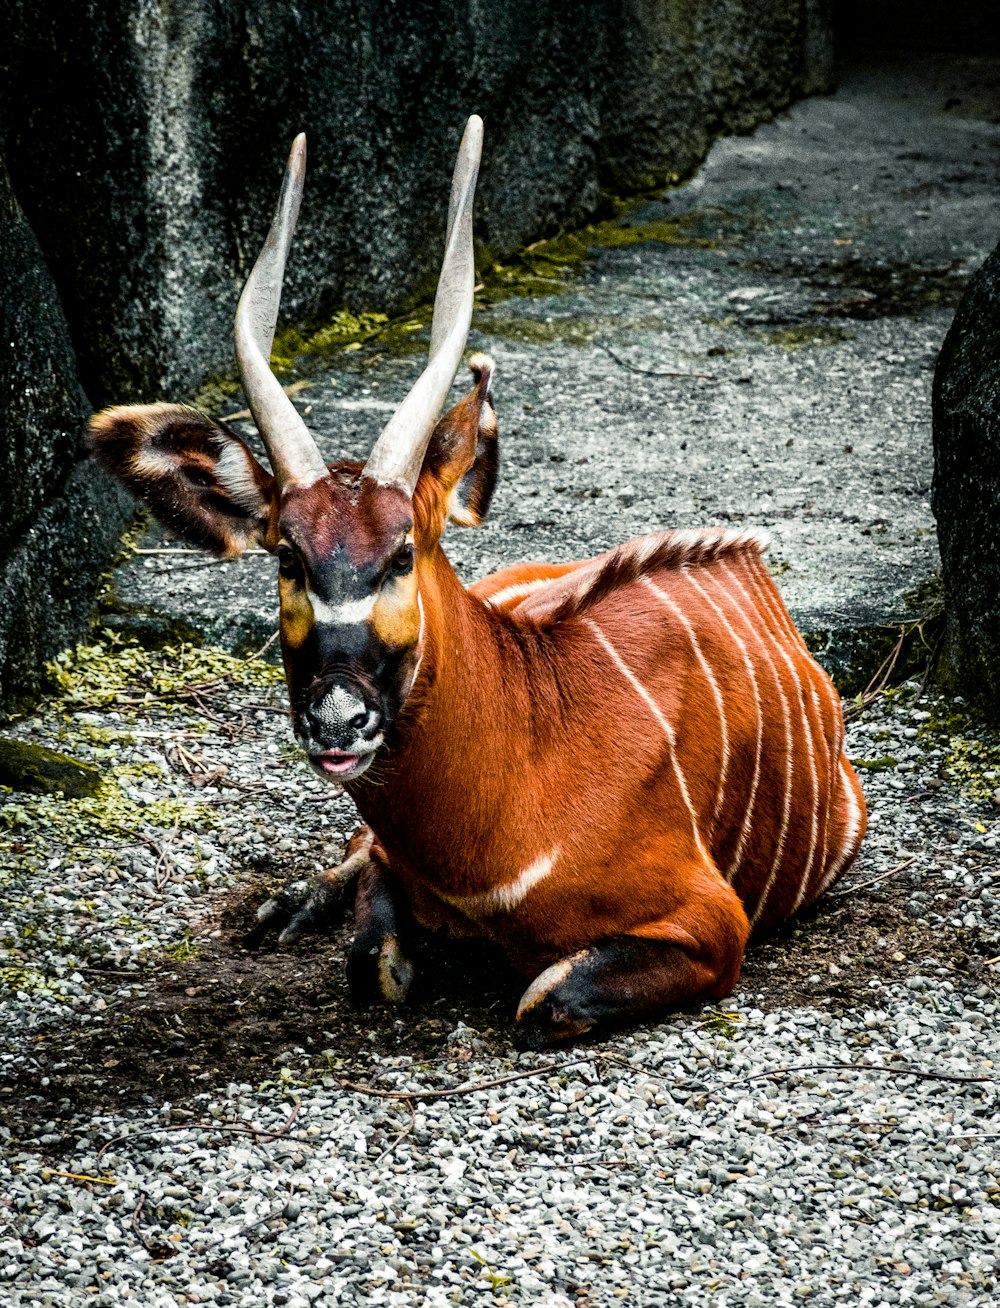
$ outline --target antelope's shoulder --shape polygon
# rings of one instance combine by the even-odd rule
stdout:
[[[688,529],[651,533],[628,541],[591,560],[563,565],[526,564],[504,570],[479,583],[473,592],[492,606],[502,609],[520,621],[546,627],[583,614],[608,597],[658,573],[703,567],[724,559],[758,558],[769,546],[768,534],[756,529],[739,530],[708,528],[699,530]]]

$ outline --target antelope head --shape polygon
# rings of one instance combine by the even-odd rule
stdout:
[[[347,781],[366,771],[417,680],[424,650],[425,628],[421,590],[433,568],[446,519],[477,526],[485,516],[497,477],[496,424],[490,388],[492,361],[480,355],[470,360],[475,384],[463,400],[438,419],[465,349],[475,287],[471,213],[482,144],[482,121],[474,115],[468,122],[454,171],[444,256],[435,302],[427,367],[398,406],[364,464],[344,460],[327,465],[306,425],[268,366],[285,266],[301,202],[306,156],[305,136],[294,141],[273,224],[239,301],[235,328],[237,360],[248,402],[269,458],[268,472],[234,432],[187,407],[163,404],[111,408],[90,422],[91,451],[177,536],[226,558],[260,545],[278,558],[281,643],[295,733],[319,773]]]

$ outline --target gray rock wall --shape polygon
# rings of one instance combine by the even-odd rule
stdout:
[[[464,119],[474,109],[487,121],[487,146],[477,223],[479,237],[502,252],[592,213],[603,184],[619,189],[693,167],[717,132],[749,126],[830,76],[829,21],[819,0],[579,0],[570,6],[551,0],[336,0],[228,2],[221,0],[78,0],[70,23],[63,0],[8,0],[6,145],[13,186],[45,253],[62,296],[80,359],[80,375],[95,404],[190,390],[208,371],[229,367],[232,308],[267,223],[288,142],[302,128],[310,137],[310,179],[285,300],[290,320],[317,319],[331,307],[394,308],[432,275],[439,254],[450,165]]]
[[[18,348],[0,356],[7,403],[9,477],[0,486],[0,576],[10,631],[20,626],[12,549],[26,566],[56,529],[58,488],[74,475],[96,506],[101,497],[87,472],[73,473],[86,405],[73,374],[94,406],[140,399],[186,399],[206,376],[231,368],[231,326],[237,295],[266,229],[289,142],[299,129],[309,132],[310,164],[306,198],[285,296],[285,320],[314,323],[334,308],[393,309],[430,288],[439,258],[450,165],[466,114],[477,110],[487,121],[487,143],[477,215],[477,236],[499,254],[593,214],[603,187],[621,192],[693,168],[716,133],[750,127],[795,97],[828,84],[832,59],[828,0],[494,0],[77,0],[7,0],[0,22],[0,136],[16,198],[35,239],[5,211],[14,242],[2,253],[14,303],[39,294],[46,304],[35,338],[25,309]],[[51,383],[32,392],[31,372],[55,358]],[[78,621],[84,621],[87,590],[73,583]],[[94,540],[111,540],[117,505]],[[8,684],[32,685],[27,673]]]
[[[935,468],[932,505],[937,522],[947,610],[946,674],[951,681],[1000,717],[1000,246],[972,279],[946,338],[936,367],[933,403]]]
[[[13,195],[0,158],[0,341],[3,351],[0,384],[0,704],[11,704],[37,693],[45,661],[73,641],[83,632],[97,579],[107,563],[131,510],[126,497],[81,456],[80,439],[90,406],[77,378],[73,351],[55,287],[36,242]]]

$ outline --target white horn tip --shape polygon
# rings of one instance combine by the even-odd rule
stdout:
[[[299,172],[304,171],[307,150],[306,143],[306,134],[302,132],[295,136],[291,146],[288,162],[289,169]]]
[[[484,373],[491,376],[495,369],[495,364],[492,357],[483,353],[475,353],[470,357],[468,366],[478,382]]]

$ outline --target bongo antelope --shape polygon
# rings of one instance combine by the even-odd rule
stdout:
[[[258,543],[278,557],[281,642],[295,733],[317,773],[345,784],[365,823],[350,841],[345,862],[303,890],[284,891],[259,911],[288,941],[321,922],[347,883],[356,880],[356,934],[347,970],[354,995],[402,1001],[412,978],[407,935],[410,924],[497,941],[528,982],[517,1012],[524,1043],[570,1040],[597,1026],[640,1020],[730,993],[748,940],[814,901],[854,860],[867,822],[859,783],[844,754],[841,707],[830,680],[807,652],[765,567],[758,532],[711,529],[653,533],[582,562],[516,565],[464,589],[440,546],[446,520],[475,527],[487,513],[498,469],[492,360],[473,356],[469,394],[439,418],[464,350],[473,306],[472,206],[483,128],[476,116],[468,122],[456,166],[427,367],[392,416],[366,462],[325,463],[308,429],[268,367],[284,268],[298,213],[306,161],[303,136],[293,146],[274,222],[238,305],[235,343],[244,389],[271,463],[267,471],[234,432],[188,408],[163,404],[109,409],[91,421],[92,452],[180,537],[229,558]]]

